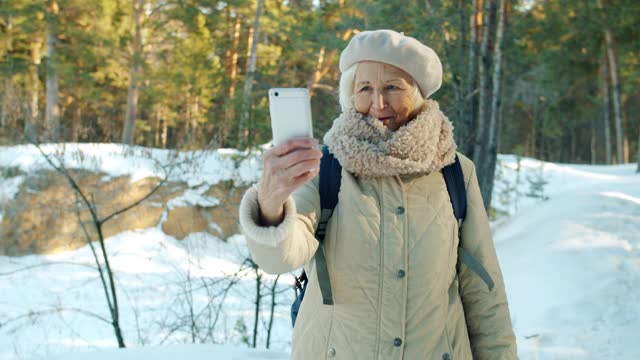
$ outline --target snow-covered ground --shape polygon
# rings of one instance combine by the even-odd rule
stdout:
[[[231,345],[226,347],[215,346],[199,347],[189,351],[200,358],[281,359],[290,347],[291,326],[287,309],[295,296],[291,287],[293,276],[281,276],[276,290],[280,291],[269,346],[277,351],[248,352],[246,344],[252,342],[256,277],[254,270],[245,262],[249,254],[243,236],[235,235],[223,241],[207,233],[195,233],[180,241],[161,232],[163,228],[159,225],[153,228],[124,232],[107,239],[107,251],[115,274],[121,326],[127,346],[146,348],[117,351],[117,358],[136,358],[151,345],[167,347],[166,355],[181,352],[180,343],[209,343]],[[103,288],[91,248],[86,246],[74,251],[44,256],[0,257],[0,359],[48,359],[59,354],[93,349],[92,358],[117,345]],[[61,159],[67,168],[80,168],[103,173],[108,177],[130,175],[133,181],[149,176],[164,176],[159,164],[171,164],[173,168],[169,179],[190,186],[183,195],[171,200],[167,206],[215,206],[219,199],[204,195],[210,185],[230,180],[237,184],[253,183],[259,174],[259,159],[234,150],[224,150],[176,154],[162,150],[124,147],[116,144],[67,144],[63,147],[48,145],[41,147],[56,163]],[[50,168],[36,147],[30,146],[0,148],[0,168],[15,169],[28,173]],[[26,175],[0,178],[0,217],[5,203],[14,198]],[[271,297],[263,297],[257,344],[263,349],[266,344],[266,325],[262,322],[269,317]],[[262,274],[263,295],[276,277]],[[146,358],[156,358],[165,350],[149,348]]]
[[[495,231],[495,241],[505,279],[520,354],[523,359],[640,359],[640,175],[634,174],[635,165],[610,166],[589,166],[544,164],[544,176],[548,183],[545,194],[549,199],[523,208]]]
[[[242,348],[238,346],[215,345],[207,344],[194,344],[184,345],[154,346],[120,349],[111,349],[96,351],[80,351],[72,353],[65,353],[50,359],[53,360],[84,360],[88,359],[95,360],[158,360],[192,359],[233,360],[286,360],[290,358],[287,353],[282,351],[262,350]]]
[[[285,359],[290,346],[291,326],[288,312],[293,293],[288,287],[293,279],[290,275],[280,278],[278,295],[270,351],[249,351],[245,345],[252,337],[256,274],[242,262],[248,254],[242,235],[235,236],[224,242],[208,234],[193,234],[181,242],[165,234],[158,227],[137,231],[122,233],[107,240],[107,246],[116,275],[123,333],[129,349],[118,351],[111,326],[98,317],[109,318],[103,291],[89,246],[71,252],[46,256],[0,257],[0,359],[171,359],[181,357],[192,359]],[[640,176],[634,173],[635,165],[597,166],[554,164],[508,155],[500,155],[493,201],[500,217],[493,225],[496,245],[504,275],[521,359],[599,359],[614,356],[620,359],[640,359]],[[188,183],[191,188],[181,200],[188,204],[213,205],[217,200],[203,195],[203,185],[211,185],[223,180],[249,184],[259,176],[260,160],[230,149],[211,152],[180,154],[180,159],[192,159],[190,165],[172,173],[172,179]],[[170,157],[168,152],[138,148],[129,149],[114,144],[86,145],[67,144],[63,156],[68,166],[104,172],[107,176],[130,175],[136,179],[161,173],[152,158],[164,163]],[[17,168],[29,173],[47,167],[36,148],[26,146],[0,148],[0,168]],[[0,178],[0,207],[15,196],[24,176]],[[261,324],[258,339],[259,349],[266,345],[266,324]],[[271,297],[264,297],[262,311],[263,319],[268,319]],[[224,345],[184,345],[191,342],[211,342]],[[220,303],[225,305],[216,318],[215,310]],[[276,278],[268,276],[263,278],[268,285]],[[216,321],[212,332],[202,331]],[[44,151],[54,151],[54,146],[47,146]],[[195,329],[188,322],[196,318]],[[237,282],[225,293],[231,281]]]

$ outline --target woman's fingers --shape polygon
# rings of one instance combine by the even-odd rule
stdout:
[[[285,170],[301,162],[311,160],[318,160],[322,157],[322,153],[320,150],[313,148],[301,148],[296,145],[312,143],[308,141],[294,141],[287,143],[291,146],[278,147],[271,150],[269,156],[265,155],[264,164],[264,169],[265,175],[276,176]],[[286,154],[280,156],[276,155],[278,152]]]
[[[266,173],[277,173],[279,168],[288,168],[299,162],[310,158],[321,157],[322,153],[314,148],[318,142],[312,138],[301,138],[299,139],[292,139],[269,150],[265,154],[263,160],[263,168]]]
[[[300,149],[309,148],[313,148],[318,145],[318,140],[311,138],[294,138],[276,146],[268,151],[278,157],[286,155],[295,150]]]
[[[285,170],[284,175],[285,179],[289,180],[289,183],[294,183],[297,178],[304,175],[308,173],[317,173],[320,163],[319,159],[310,159],[312,160],[307,160],[299,162]]]
[[[317,168],[312,171],[303,174],[295,178],[293,183],[292,185],[294,189],[296,189],[312,179],[318,174],[319,168]]]
[[[282,162],[283,165],[269,167],[268,173],[269,181],[275,184],[279,187],[281,186],[288,187],[295,183],[297,178],[306,173],[313,172],[317,173],[320,165],[320,158],[315,154],[311,154],[306,156],[299,155]],[[295,154],[290,154],[287,156],[292,156]]]
[[[316,149],[298,149],[286,155],[273,160],[272,165],[273,166],[278,168],[287,169],[296,165],[302,162],[312,160],[317,160],[319,161],[322,156],[322,152]]]

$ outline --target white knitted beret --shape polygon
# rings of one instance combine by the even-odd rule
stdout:
[[[432,49],[415,39],[392,30],[363,31],[353,37],[348,45],[341,53],[339,68],[342,73],[355,64],[362,61],[376,61],[396,66],[411,75],[418,85],[424,97],[428,98],[440,88],[442,81],[442,67],[439,57]]]

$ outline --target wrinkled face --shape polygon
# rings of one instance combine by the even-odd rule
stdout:
[[[414,92],[412,77],[404,71],[394,66],[378,62],[365,61],[359,63],[355,76],[354,85],[354,95],[353,99],[355,110],[363,114],[376,118],[391,131],[395,131],[412,119],[418,106]]]

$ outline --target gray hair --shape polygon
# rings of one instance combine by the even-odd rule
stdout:
[[[339,82],[339,100],[341,107],[343,113],[353,108],[353,100],[355,75],[358,67],[358,63],[356,63],[342,73]],[[422,106],[425,100],[415,80],[412,80],[414,103],[416,104],[416,109],[412,109],[414,111]]]

